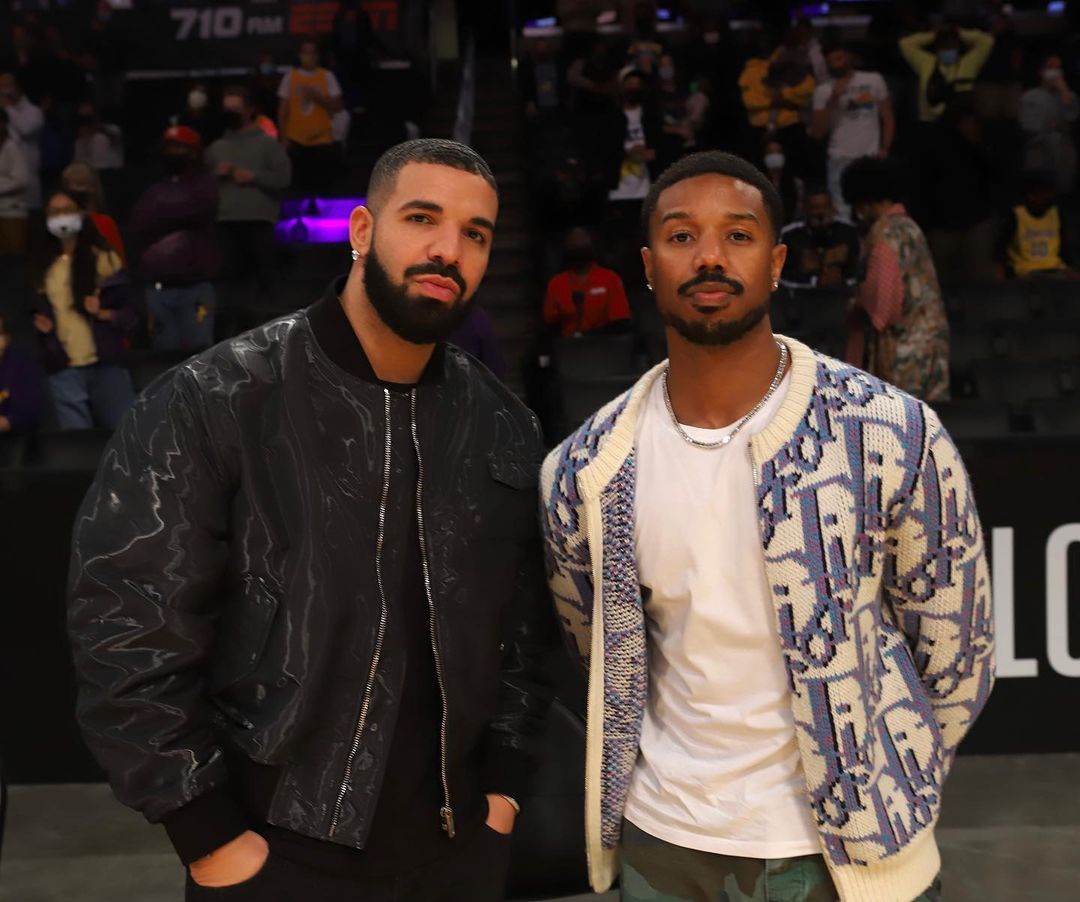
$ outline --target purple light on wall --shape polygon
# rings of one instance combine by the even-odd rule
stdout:
[[[280,208],[280,216],[281,220],[300,218],[331,219],[348,218],[354,208],[364,203],[366,198],[313,198],[293,199],[282,201]]]
[[[276,227],[276,235],[279,242],[288,243],[322,244],[327,243],[347,243],[349,234],[349,218],[325,218],[295,217],[279,221]]]

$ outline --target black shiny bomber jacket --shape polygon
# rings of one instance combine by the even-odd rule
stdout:
[[[72,552],[68,619],[79,684],[78,715],[87,742],[106,771],[118,798],[154,822],[198,824],[204,846],[182,858],[208,853],[244,828],[230,821],[225,744],[280,772],[268,814],[269,823],[359,849],[366,841],[386,762],[404,670],[400,638],[384,628],[386,599],[375,563],[392,584],[395,548],[379,542],[390,405],[384,388],[343,369],[313,326],[321,305],[338,303],[332,292],[316,305],[211,349],[160,378],[143,393],[112,439],[76,521]],[[523,796],[533,764],[531,741],[542,727],[548,699],[537,665],[555,637],[538,533],[537,480],[543,445],[535,419],[508,389],[462,351],[440,348],[415,391],[414,436],[422,463],[422,532],[446,694],[447,753],[451,796],[463,761],[478,761],[486,790]],[[320,320],[349,328],[339,305]]]

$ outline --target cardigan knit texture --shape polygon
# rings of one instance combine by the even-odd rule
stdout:
[[[994,671],[990,581],[981,529],[968,477],[955,447],[934,412],[923,403],[858,369],[818,354],[795,340],[784,338],[792,357],[790,392],[771,423],[750,441],[762,554],[775,608],[777,644],[785,664],[807,792],[824,859],[843,902],[910,902],[930,885],[941,867],[933,830],[940,814],[942,788],[959,744],[987,701]],[[589,672],[586,766],[586,839],[591,884],[597,892],[608,889],[616,876],[619,832],[629,784],[636,763],[649,680],[645,618],[634,553],[635,427],[642,402],[666,365],[660,364],[620,397],[603,407],[549,455],[542,470],[542,511],[549,582],[568,644]]]

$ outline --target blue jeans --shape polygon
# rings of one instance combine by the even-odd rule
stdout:
[[[71,367],[51,375],[49,382],[58,428],[64,430],[99,428],[114,430],[136,398],[128,369],[113,365],[93,364],[85,367]]]
[[[148,309],[152,317],[153,329],[152,346],[154,350],[167,351],[197,351],[209,347],[213,342],[215,299],[214,287],[209,281],[186,286],[164,286],[159,288],[149,284],[146,290],[146,300]]]

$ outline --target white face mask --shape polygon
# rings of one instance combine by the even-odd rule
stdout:
[[[786,159],[784,154],[779,152],[765,154],[764,160],[766,168],[773,170],[778,170],[784,167]]]
[[[48,217],[46,223],[48,231],[57,238],[62,240],[78,234],[81,230],[83,216],[77,213],[55,215]]]
[[[191,109],[197,111],[204,109],[206,107],[208,100],[207,94],[203,91],[195,89],[191,91],[188,96],[188,104]]]

